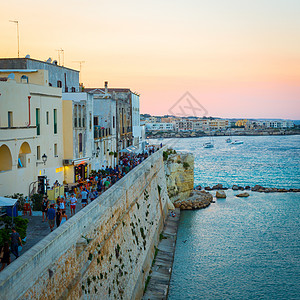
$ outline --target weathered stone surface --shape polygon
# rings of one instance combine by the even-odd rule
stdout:
[[[146,279],[149,273],[155,250],[163,225],[163,221],[167,214],[167,202],[168,196],[162,154],[162,149],[152,155],[104,193],[8,266],[0,274],[0,290],[1,300],[26,299],[141,299]]]
[[[179,199],[183,200],[189,197],[193,189],[194,185],[194,155],[187,153],[178,153],[174,154],[170,154],[164,164],[165,168],[166,177],[168,192],[169,197],[172,202],[174,202]]]
[[[226,195],[224,191],[217,191],[216,194],[216,198],[226,198]]]
[[[245,192],[243,193],[238,194],[235,196],[240,197],[249,197],[250,196],[249,193]]]

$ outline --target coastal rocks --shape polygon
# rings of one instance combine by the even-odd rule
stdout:
[[[226,198],[226,195],[224,191],[217,191],[216,194],[216,198]]]
[[[243,193],[237,194],[236,197],[249,197],[250,196],[249,193],[245,192]]]
[[[209,193],[204,191],[200,191],[194,190],[189,198],[185,200],[177,200],[174,204],[175,208],[180,208],[181,210],[185,210],[200,209],[205,208],[211,204],[213,200],[213,196]]]
[[[243,192],[244,189],[245,188],[237,185],[233,185],[232,188],[232,190],[242,190]]]
[[[203,188],[206,190],[211,191],[212,189],[212,188],[208,186]]]
[[[183,200],[188,198],[193,190],[194,184],[194,156],[189,153],[170,153],[164,163],[166,178],[168,193],[169,198],[173,203],[179,199]]]

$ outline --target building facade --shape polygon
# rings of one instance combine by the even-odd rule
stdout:
[[[3,196],[14,193],[20,193],[28,195],[37,191],[36,183],[39,176],[46,176],[51,186],[57,179],[61,184],[64,178],[63,173],[63,136],[62,113],[62,97],[61,88],[50,87],[48,83],[48,71],[44,70],[23,70],[15,70],[15,74],[11,74],[11,70],[2,70],[0,84],[0,195]]]

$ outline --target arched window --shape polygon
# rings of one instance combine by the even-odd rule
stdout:
[[[26,167],[26,155],[30,153],[31,153],[31,149],[28,143],[27,142],[23,142],[21,146],[19,151],[18,160],[18,168],[21,168]]]
[[[72,92],[76,92],[76,91],[75,87],[72,87],[71,90]]]
[[[0,172],[3,171],[11,170],[12,168],[12,158],[10,150],[6,145],[2,145],[0,148]]]
[[[28,83],[28,77],[26,75],[22,75],[21,78],[21,83]]]

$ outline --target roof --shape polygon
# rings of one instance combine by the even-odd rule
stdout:
[[[36,59],[28,58],[25,57],[21,58],[0,58],[0,62],[3,61],[7,61],[11,60],[18,61],[24,61],[29,60],[41,63],[45,63],[44,64],[53,66],[66,69],[76,72],[78,72],[79,74],[80,71],[70,68],[64,66],[58,65],[51,63],[49,63],[49,62]]]
[[[0,73],[34,73],[39,71],[36,69],[0,69]]]
[[[107,88],[108,92],[130,92],[132,91],[128,88],[108,88],[108,90]],[[86,88],[83,90],[88,91],[90,91],[99,90],[103,92],[105,92],[105,88]]]

